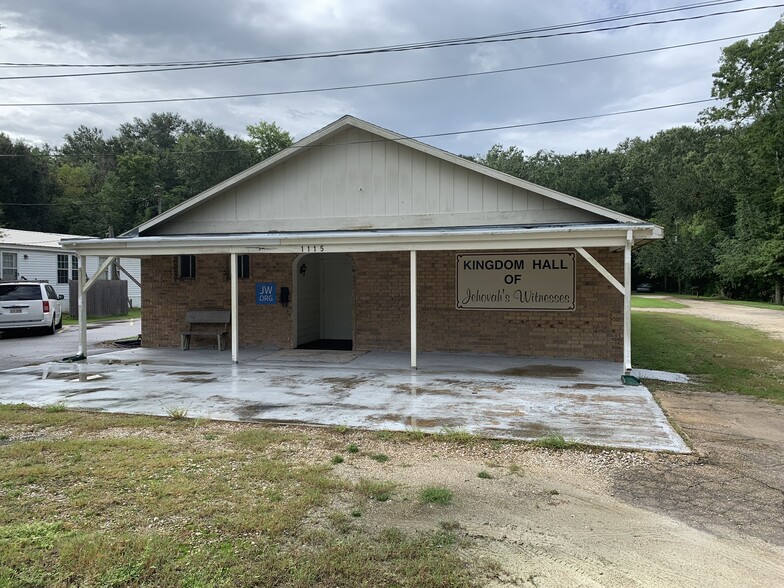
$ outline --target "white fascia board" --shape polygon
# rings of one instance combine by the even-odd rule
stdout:
[[[523,229],[489,228],[482,230],[416,230],[290,233],[269,233],[238,235],[160,236],[125,238],[73,240],[66,244],[82,255],[136,257],[160,255],[242,253],[370,252],[379,251],[566,248],[583,247],[622,247],[625,243],[626,233],[631,227],[636,239],[647,240],[661,238],[661,227],[649,225],[598,225],[551,227],[535,227]]]

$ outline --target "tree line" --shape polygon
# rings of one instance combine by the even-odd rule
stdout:
[[[665,130],[648,139],[627,138],[614,149],[599,149],[565,155],[543,150],[530,155],[515,147],[494,146],[485,154],[469,158],[518,177],[663,226],[666,239],[638,250],[634,258],[637,281],[653,280],[658,289],[781,302],[784,269],[784,22],[778,21],[768,33],[751,42],[743,40],[725,48],[713,82],[713,94],[722,104],[704,111],[694,125]],[[200,120],[188,121],[174,113],[161,113],[120,125],[117,134],[105,139],[102,130],[83,126],[66,136],[52,157],[48,148],[35,148],[0,133],[0,227],[101,236],[120,233],[247,168],[293,143],[290,134],[275,124],[262,121],[247,127],[249,139],[229,135],[221,128]]]

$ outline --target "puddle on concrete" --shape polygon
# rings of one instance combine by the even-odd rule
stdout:
[[[447,428],[458,428],[464,424],[462,420],[442,418],[421,418],[410,416],[405,416],[393,413],[384,413],[386,414],[372,415],[367,418],[371,421],[394,422],[403,423],[406,427],[415,428],[426,428],[430,429]]]
[[[42,380],[56,380],[72,382],[88,382],[105,379],[109,377],[104,374],[91,373],[85,372],[50,372],[44,371],[41,377]]]
[[[579,375],[583,373],[583,369],[572,366],[561,366],[545,364],[543,365],[533,365],[509,368],[495,372],[496,373],[502,375],[530,377],[571,377]]]
[[[212,377],[182,377],[178,380],[183,383],[187,383],[204,384],[216,382],[218,378],[214,376]]]
[[[322,382],[332,385],[332,392],[342,392],[352,390],[371,379],[366,376],[352,376],[348,377],[327,377],[321,378]]]
[[[237,417],[241,419],[253,419],[260,413],[272,410],[287,408],[287,405],[277,404],[254,403],[252,404],[248,404],[234,409],[234,412]]]
[[[213,376],[212,372],[200,371],[179,371],[177,372],[171,372],[171,375],[176,376]]]
[[[103,363],[107,365],[128,365],[133,366],[153,364],[154,362],[151,360],[147,360],[143,359],[133,360],[109,359],[107,360],[98,360],[98,363]]]
[[[464,392],[442,388],[433,388],[427,385],[397,384],[391,388],[394,392],[412,395],[436,395],[457,397],[465,395]]]
[[[504,437],[510,437],[520,439],[535,439],[544,437],[554,432],[553,428],[549,427],[537,422],[521,423],[516,428],[502,429],[486,429],[482,432],[495,436]]]
[[[595,389],[601,387],[606,387],[598,384],[582,383],[577,383],[572,385],[566,386],[562,386],[559,388],[564,389],[589,390]]]
[[[66,392],[65,395],[70,398],[71,397],[94,393],[99,392],[109,391],[113,391],[116,389],[109,387],[98,387],[84,390],[80,390],[70,391]]]

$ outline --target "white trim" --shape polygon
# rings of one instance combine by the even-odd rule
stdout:
[[[238,364],[239,338],[239,325],[238,302],[238,287],[237,254],[231,253],[230,258],[231,270],[230,268],[231,282],[231,345],[232,363]]]
[[[417,274],[417,263],[416,250],[410,250],[410,340],[411,368],[417,370]]]
[[[575,247],[575,250],[584,258],[603,276],[621,293],[624,294],[624,286],[613,275],[582,247]]]
[[[661,238],[661,228],[654,225],[589,224],[539,227],[485,227],[450,229],[310,232],[288,233],[267,233],[224,235],[162,236],[125,238],[73,240],[67,243],[82,255],[114,255],[120,257],[136,257],[160,255],[239,253],[307,253],[309,247],[328,253],[431,250],[536,249],[544,248],[609,247],[621,249],[625,246],[627,231],[632,229],[636,242]]]
[[[634,238],[633,232],[629,229],[626,236],[626,242],[624,252],[624,366],[625,374],[630,374],[632,369],[631,348],[631,255]]]
[[[596,214],[609,220],[624,223],[644,223],[644,221],[521,179],[466,159],[351,116],[347,115],[304,138],[288,148],[234,176],[185,201],[135,228],[123,235],[139,235],[199,205],[232,187],[254,177],[310,148],[326,142],[329,137],[342,131],[347,128],[356,128],[381,137],[381,141],[394,141],[409,148],[505,183],[510,184],[568,205]]]
[[[79,336],[79,347],[78,356],[86,357],[87,347],[87,311],[86,290],[85,286],[87,281],[86,276],[86,255],[78,255],[78,314]]]

